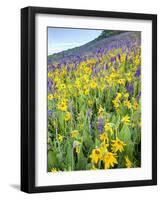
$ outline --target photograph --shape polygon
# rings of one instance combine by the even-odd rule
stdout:
[[[54,173],[88,170],[110,170],[136,168],[141,168],[141,128],[141,93],[141,64],[142,58],[141,31],[117,30],[107,30],[80,28],[60,27],[47,27],[47,81],[46,85],[47,89],[47,151],[47,172]]]

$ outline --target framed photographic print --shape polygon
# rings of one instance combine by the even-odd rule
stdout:
[[[142,14],[100,11],[34,7],[21,8],[21,190],[27,193],[107,188],[153,185],[157,185],[157,16],[153,14]]]

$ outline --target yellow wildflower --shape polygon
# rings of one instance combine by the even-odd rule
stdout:
[[[79,134],[78,130],[73,130],[71,133],[71,137],[73,138],[77,138]]]
[[[92,106],[93,104],[93,100],[89,99],[87,103],[88,103],[89,106]]]
[[[109,169],[110,167],[114,167],[114,164],[118,164],[116,157],[117,157],[115,153],[109,152],[107,152],[103,158],[104,166],[105,169]]]
[[[53,99],[53,95],[51,94],[48,95],[48,100],[52,100]]]
[[[114,153],[118,152],[118,151],[122,152],[124,149],[124,147],[126,144],[118,138],[116,140],[112,140],[112,148],[111,148]]]
[[[114,104],[114,108],[117,109],[119,108],[119,101],[116,99],[115,99],[111,102]]]
[[[84,94],[87,95],[89,95],[90,90],[87,88],[84,89]]]
[[[128,99],[129,95],[129,93],[125,93],[124,96],[125,99]]]
[[[96,165],[92,165],[91,169],[89,170],[96,170],[98,169],[94,166]]]
[[[93,163],[97,164],[98,162],[101,158],[101,152],[99,148],[95,148],[94,150],[93,148],[91,155],[90,156],[92,164]]]
[[[121,55],[121,62],[125,62],[126,58],[126,54],[122,54],[124,55]]]
[[[125,100],[124,102],[124,106],[128,108],[129,110],[131,108],[131,104],[129,100]]]
[[[73,148],[74,148],[76,153],[79,154],[80,152],[80,144],[82,144],[78,141],[74,141],[73,144]]]
[[[129,159],[128,156],[125,156],[125,160],[126,164],[125,164],[127,168],[131,168],[132,167],[132,163]]]
[[[105,131],[110,133],[113,134],[113,131],[111,127],[109,122],[107,121],[105,124],[104,129],[105,127]]]
[[[133,109],[136,110],[137,110],[139,105],[138,104],[136,100],[133,105]]]
[[[126,125],[128,125],[130,122],[130,117],[127,115],[123,117],[121,121]]]
[[[81,85],[80,80],[77,79],[75,83],[76,88],[79,89],[81,88]]]
[[[63,135],[59,134],[58,133],[58,138],[59,142],[63,142],[62,141],[64,137]]]
[[[98,111],[98,115],[101,116],[103,115],[104,109],[103,110],[102,106],[100,106]]]
[[[67,111],[67,103],[64,101],[63,101],[59,103],[57,107],[59,110],[63,111]]]
[[[103,154],[107,152],[107,147],[110,145],[104,141],[100,144],[100,147],[101,155],[105,155]]]
[[[65,117],[65,121],[70,121],[72,118],[72,116],[70,112],[66,112]]]
[[[53,74],[50,72],[48,72],[48,78],[52,78]]]
[[[120,79],[116,82],[121,85],[125,85],[125,79]]]
[[[117,101],[118,99],[119,101],[122,96],[122,94],[118,92],[116,97]]]
[[[89,67],[85,67],[84,70],[86,74],[90,75],[92,71],[91,70]]]
[[[131,73],[128,73],[127,76],[127,81],[130,82],[132,81],[132,77]]]
[[[55,173],[53,172],[57,172],[60,171],[55,168],[53,168],[52,167],[51,172]]]
[[[109,139],[107,133],[105,132],[99,135],[101,136],[99,137],[100,139],[100,141],[108,143]]]
[[[76,153],[78,153],[79,155],[80,151],[80,145],[77,145],[76,148]]]
[[[91,88],[94,89],[97,87],[97,83],[93,81],[92,81],[90,85]]]

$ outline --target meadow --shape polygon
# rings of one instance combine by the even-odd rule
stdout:
[[[140,34],[133,32],[128,32],[102,39],[98,43],[102,45],[96,45],[92,48],[86,48],[86,46],[80,48],[78,52],[67,53],[60,58],[48,63],[48,147],[47,151],[48,155],[48,172],[72,171],[81,170],[94,170],[124,168],[135,168],[141,166],[141,53]]]

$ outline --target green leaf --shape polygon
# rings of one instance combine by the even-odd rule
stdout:
[[[121,130],[118,134],[118,138],[127,144],[130,143],[131,143],[131,134],[130,130],[127,125],[123,125],[123,126]]]
[[[49,170],[54,167],[58,167],[58,160],[56,154],[56,153],[53,149],[52,151],[48,151],[48,170]]]
[[[128,155],[129,159],[132,161],[134,157],[133,155],[134,153],[134,144],[132,143],[130,143],[126,145],[125,150],[126,155]]]
[[[78,170],[85,170],[87,165],[87,160],[84,155],[82,151],[78,154],[78,162],[76,168]]]
[[[71,142],[67,142],[67,146],[66,151],[67,152],[66,155],[66,162],[68,170],[70,171],[74,169],[74,160],[73,151],[72,144],[69,143]]]

